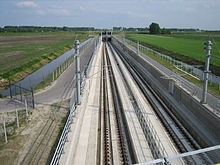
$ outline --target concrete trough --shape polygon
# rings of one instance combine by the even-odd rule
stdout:
[[[172,112],[190,133],[201,147],[206,147],[220,144],[220,119],[205,106],[203,105],[195,98],[182,88],[177,83],[173,83],[172,92],[170,92],[170,80],[165,78],[166,76],[158,69],[147,61],[125,46],[120,42],[119,42],[114,38],[112,38],[113,45],[118,45],[119,49],[129,60],[131,62],[135,65],[134,60],[143,68],[139,70],[141,75],[145,78],[150,85],[163,100],[165,104],[169,107]],[[124,52],[127,52],[126,55]],[[122,51],[123,48],[123,52]]]

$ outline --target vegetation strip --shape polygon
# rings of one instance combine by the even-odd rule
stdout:
[[[196,65],[200,67],[198,68],[203,68],[205,54],[204,47],[203,43],[208,40],[212,40],[213,44],[212,55],[219,56],[220,56],[220,37],[219,33],[209,33],[201,32],[199,33],[195,32],[193,33],[174,33],[170,35],[153,35],[132,33],[128,33],[126,34],[126,38],[136,42],[138,41],[143,45],[148,47],[163,54],[169,55],[175,59],[179,60],[191,65]],[[219,76],[220,76],[220,60],[212,57],[211,62],[211,71],[215,74]]]
[[[0,69],[0,89],[4,89],[8,84],[9,79],[15,82],[19,81],[25,77],[29,74],[37,70],[46,64],[55,59],[73,47],[73,42],[76,38],[82,41],[86,40],[89,37],[87,32],[76,33],[72,32],[56,32],[52,33],[18,33],[13,34],[9,33],[8,35],[4,34],[0,34],[0,65],[2,66]]]

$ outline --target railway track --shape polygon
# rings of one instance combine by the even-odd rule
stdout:
[[[83,98],[84,102],[79,106],[79,110],[84,110],[74,126],[75,130],[69,154],[64,157],[63,162],[68,158],[68,163],[79,164],[87,164],[92,162],[97,165],[130,164],[146,162],[156,159],[178,154],[183,152],[192,151],[201,148],[190,134],[178,120],[169,108],[152,88],[148,83],[146,79],[145,68],[138,63],[134,58],[124,51],[120,51],[120,46],[115,46],[106,40],[101,43],[92,65],[94,68],[90,74],[97,76],[91,80],[91,87],[88,94]],[[212,164],[208,155],[200,154],[200,155],[179,160],[175,160],[175,164]],[[159,138],[159,143],[154,140]]]
[[[177,119],[175,116],[169,109],[147,82],[145,77],[142,75],[144,68],[137,63],[134,58],[129,57],[129,55],[125,56],[114,46],[111,46],[111,49],[114,49],[120,57],[123,62],[141,89],[153,108],[160,119],[166,130],[169,133],[176,145],[176,146],[180,152],[186,152],[195,150],[201,148],[198,144],[193,138],[190,134]],[[186,164],[212,164],[212,162],[206,154],[205,154],[193,157],[184,160]]]
[[[114,75],[112,71],[111,65],[106,47],[106,44],[104,44],[102,60],[101,82],[100,95],[100,102],[98,131],[99,135],[97,141],[98,146],[97,159],[97,164],[131,164],[130,153],[128,149],[128,143],[127,139],[129,139],[128,135],[126,135],[126,131],[124,125],[123,119],[122,108],[120,104],[120,100],[119,96],[117,92],[116,85],[114,79]]]

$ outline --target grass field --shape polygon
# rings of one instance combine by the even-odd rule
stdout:
[[[4,86],[7,82],[8,78],[14,81],[18,81],[39,68],[48,63],[62,54],[66,51],[73,47],[73,43],[76,38],[82,42],[88,38],[88,32],[54,32],[48,33],[0,33],[0,86]]]
[[[216,33],[197,32],[193,33],[176,33],[169,35],[159,35],[137,34],[126,34],[127,38],[134,41],[138,41],[142,44],[152,48],[155,50],[173,57],[176,59],[183,61],[189,64],[196,65],[202,65],[204,62],[205,52],[203,48],[204,48],[204,42],[210,39],[213,43],[212,55],[219,56],[220,58],[220,33]],[[220,59],[214,58],[212,58],[211,61],[212,66],[211,69],[219,75],[220,75],[219,69],[220,67]],[[213,66],[217,66],[217,70],[219,71],[216,71],[216,67]]]

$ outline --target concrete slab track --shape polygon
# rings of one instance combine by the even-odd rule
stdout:
[[[71,131],[68,136],[68,141],[65,143],[64,152],[61,157],[60,164],[68,165],[73,164],[97,164],[97,159],[98,143],[97,139],[99,135],[98,132],[98,116],[100,109],[100,99],[101,77],[101,69],[102,71],[101,63],[102,55],[103,43],[100,43],[98,50],[94,57],[88,77],[85,81],[85,88],[82,96],[82,100],[81,105],[77,106],[75,115],[71,127]],[[122,76],[122,74],[125,74],[132,87],[133,91],[138,95],[136,96],[140,98],[140,103],[144,107],[144,113],[148,116],[155,127],[155,129],[165,148],[168,155],[174,155],[178,153],[168,134],[164,130],[159,120],[156,116],[148,102],[141,93],[141,90],[137,88],[137,86],[126,69],[122,62],[118,59],[118,64],[116,62],[113,55],[107,46],[109,57],[115,78],[122,104],[128,128],[132,141],[132,145],[135,152],[137,163],[145,162],[153,160],[154,158],[152,154],[151,149],[147,140],[144,133],[139,120],[137,116]],[[120,157],[117,153],[118,151],[117,149],[118,145],[117,140],[116,125],[114,125],[114,112],[113,99],[109,91],[108,95],[109,103],[110,121],[114,126],[111,126],[113,151],[112,152],[115,158],[114,160],[114,164],[120,164],[120,161],[116,161]],[[108,90],[111,91],[110,86],[109,80],[109,76],[113,76],[108,73],[106,77],[108,86]],[[121,74],[117,64],[123,67],[123,72]],[[178,160],[177,164],[182,164],[182,162]],[[101,162],[104,160],[102,158]]]

